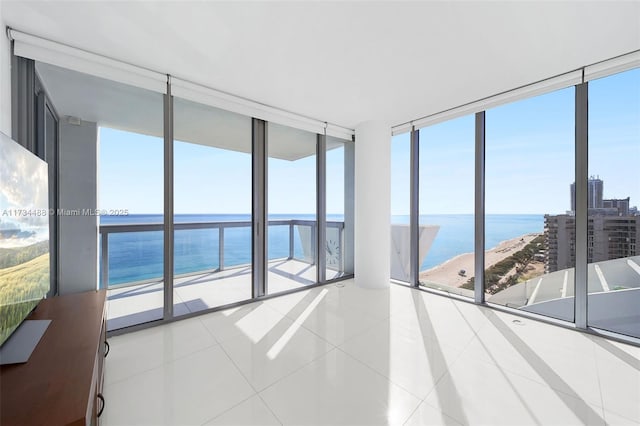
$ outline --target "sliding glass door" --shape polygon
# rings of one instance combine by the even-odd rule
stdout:
[[[174,315],[178,316],[250,299],[252,295],[251,290],[252,180],[251,118],[212,107],[174,97],[173,111],[174,117],[173,167],[174,219],[174,275],[173,279],[174,295]]]
[[[73,93],[84,93],[83,99],[95,100],[78,116],[90,121],[82,121],[79,130],[86,127],[87,135],[97,129],[99,185],[98,197],[100,242],[100,287],[107,289],[108,317],[108,329],[113,330],[158,320],[164,318],[164,254],[163,129],[163,98],[160,94],[89,76],[73,76],[71,70],[59,74],[79,85]],[[74,173],[76,165],[64,162],[64,149],[61,155],[61,168],[66,167],[67,173]],[[61,145],[68,143],[74,132],[66,133],[63,126]]]
[[[60,162],[60,186],[51,190],[59,196],[60,208],[79,213],[54,217],[60,222],[59,255],[61,281],[70,282],[82,275],[87,288],[107,289],[109,330],[116,330],[192,314],[280,292],[297,289],[353,275],[354,229],[354,142],[250,117],[194,101],[207,99],[176,86],[175,97],[163,92],[162,86],[144,89],[43,63],[34,64],[42,82],[42,92],[51,96],[50,104],[37,97],[42,138],[35,148],[44,156],[47,144],[55,148],[46,152],[50,162]],[[59,135],[60,157],[54,146]],[[56,120],[54,107],[64,119]]]
[[[390,269],[391,279],[406,283],[410,281],[411,274],[410,255],[410,232],[409,227],[410,217],[411,147],[410,132],[392,136],[391,147],[391,192],[390,196],[391,204],[391,215],[390,219],[391,225]]]
[[[317,239],[318,235],[316,209],[316,156],[318,135],[313,133],[269,122],[267,128],[267,210],[268,214],[267,239],[267,275],[266,279],[267,293],[271,294],[294,289],[317,283]]]
[[[353,274],[353,242],[354,220],[354,146],[353,142],[327,136],[326,151],[326,228],[325,241],[319,245],[325,247],[326,270],[325,275],[326,280],[339,278],[347,274]]]

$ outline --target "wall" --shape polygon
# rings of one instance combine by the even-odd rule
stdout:
[[[62,117],[60,121],[59,194],[60,243],[59,248],[59,293],[64,294],[97,289],[98,283],[98,216],[82,209],[95,211],[97,207],[97,170],[98,128],[96,123],[83,121],[78,125],[70,124]]]
[[[6,25],[3,19],[3,2],[0,1],[0,29],[3,31],[0,35],[0,130],[11,138],[11,44],[5,32]]]

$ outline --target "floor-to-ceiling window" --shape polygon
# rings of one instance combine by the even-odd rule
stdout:
[[[12,89],[13,106],[12,113],[19,118],[10,133],[14,140],[47,163],[48,167],[48,196],[49,246],[48,250],[49,266],[49,283],[47,297],[58,295],[58,278],[59,274],[58,261],[59,221],[55,213],[58,208],[59,123],[60,119],[54,106],[41,81],[36,62],[30,59],[16,57],[12,65],[12,72],[15,76]],[[36,252],[41,253],[44,249],[42,243]]]
[[[101,228],[101,236],[108,240],[108,264],[100,266],[108,268],[108,275],[101,274],[101,287],[110,289],[123,288],[135,284],[144,287],[147,291],[153,288],[155,292],[162,292],[161,282],[163,274],[163,239],[162,230],[163,214],[162,163],[162,139],[106,127],[100,127],[100,168],[99,209],[107,211],[122,210],[123,215],[104,215],[100,217]],[[162,306],[162,297],[156,298],[158,303]],[[133,293],[135,286],[126,290]]]
[[[108,329],[115,329],[157,320],[163,318],[163,203],[163,97],[160,93],[36,61],[36,69],[47,97],[42,113],[43,127],[47,139],[58,138],[57,152],[49,152],[51,160],[59,165],[54,189],[57,205],[53,213],[58,224],[56,250],[60,292],[69,293],[103,288],[108,292]],[[53,106],[62,118],[56,123]]]
[[[485,285],[486,301],[570,321],[574,318],[574,305],[575,227],[571,210],[573,203],[571,188],[575,180],[574,87],[564,89],[486,110],[485,180]]]
[[[475,125],[474,116],[470,115],[423,128],[419,132],[419,242],[419,281],[421,285],[465,296],[473,296],[475,262],[474,257],[474,215]]]
[[[640,179],[638,172],[640,161],[640,68],[588,82],[589,109],[588,198],[587,251],[588,269],[588,325],[640,338],[640,215],[637,207],[640,203]]]
[[[329,280],[353,273],[353,269],[354,193],[354,142],[327,136],[326,151],[326,239],[324,244],[326,255],[326,267],[325,278]]]
[[[38,155],[48,163],[49,167],[48,175],[49,183],[49,201],[50,211],[56,211],[58,207],[59,139],[59,117],[51,100],[44,89],[36,73],[35,83],[36,107],[35,119],[36,123],[36,139]],[[58,219],[56,215],[49,215],[50,241],[50,276],[51,286],[48,295],[53,296],[58,294],[58,243],[59,239],[58,230]]]
[[[409,282],[411,277],[410,252],[410,208],[411,154],[411,144],[410,133],[402,133],[392,137],[391,144],[391,192],[390,196],[391,204],[391,246],[390,250],[391,274],[392,279],[404,282]]]
[[[38,140],[28,137],[29,146],[43,156],[49,140],[61,135],[62,188],[51,187],[55,195],[64,194],[62,209],[73,208],[62,223],[60,239],[65,243],[53,252],[63,256],[61,276],[68,292],[98,288],[107,289],[110,331],[215,308],[255,297],[303,287],[352,275],[354,244],[354,145],[348,130],[304,117],[301,124],[314,131],[300,130],[294,114],[237,98],[161,73],[89,54],[80,64],[70,60],[71,69],[26,59],[30,72],[15,72],[23,80],[31,78],[37,65],[43,77],[42,88],[20,94],[20,113],[32,122],[32,113],[40,114]],[[40,102],[40,90],[52,97],[52,105]],[[265,275],[259,270],[258,259],[266,262]],[[249,114],[244,115],[206,105],[214,105]],[[53,163],[58,161],[55,150],[47,153]],[[267,164],[262,164],[264,146],[267,150]],[[65,52],[74,57],[74,49],[66,46]],[[266,224],[258,215],[268,211]],[[61,120],[57,121],[54,105],[59,109]],[[280,120],[291,123],[294,128],[275,122]],[[266,113],[274,122],[261,120]],[[258,121],[262,127],[260,136],[256,132]],[[32,111],[34,104],[45,107]]]
[[[241,115],[174,97],[173,111],[174,137],[173,149],[174,171],[173,187],[174,199],[174,315],[181,315],[249,299],[251,298],[251,247],[252,171],[251,118]]]
[[[268,160],[265,174],[255,170],[254,144],[260,144],[250,117],[187,100],[189,96],[168,98],[157,85],[155,92],[49,65],[42,64],[44,84],[58,102],[67,129],[85,139],[81,153],[75,153],[66,140],[64,154],[66,177],[96,175],[93,210],[91,192],[74,194],[93,216],[97,230],[94,259],[98,258],[97,285],[108,292],[109,329],[114,330],[206,310],[260,296],[263,284],[270,294],[318,283],[319,279],[331,280],[353,274],[354,142],[331,136],[325,136],[266,121]],[[266,231],[254,232],[255,186],[263,182],[268,186],[265,196],[269,218]],[[255,246],[264,237],[266,244],[267,274],[254,276]],[[324,160],[324,190],[318,193],[318,161]],[[323,232],[318,229],[318,199],[324,199]],[[319,247],[323,249],[325,265],[324,277],[318,271]],[[93,245],[89,238],[67,232],[67,240],[78,237],[81,244]],[[97,160],[90,171],[91,162],[74,161],[72,154]],[[174,220],[165,224],[165,213],[170,206]],[[323,157],[317,155],[319,148],[325,146]],[[166,169],[168,154],[173,167]],[[164,137],[170,129],[173,141]],[[174,301],[171,309],[164,305],[170,300]],[[165,266],[170,260],[174,267],[170,270]],[[89,189],[92,181],[82,183]],[[170,287],[172,298],[165,293]]]
[[[266,279],[267,293],[272,294],[317,283],[317,235],[316,202],[316,166],[317,134],[269,122],[267,128],[267,210],[268,214],[267,241],[267,275]]]
[[[426,224],[438,230],[428,253],[418,252],[420,285],[478,298],[480,289],[486,302],[572,322],[587,315],[588,326],[640,338],[636,291],[640,285],[640,217],[635,200],[640,199],[640,181],[634,172],[640,160],[640,68],[628,71],[599,78],[579,86],[580,92],[573,86],[496,106],[475,117],[468,116],[421,128],[419,138],[419,162],[411,165],[409,136],[392,140],[392,195],[392,210],[405,211],[404,222],[409,223],[410,197],[410,168],[417,167],[419,186],[413,189],[419,196],[419,233]],[[483,288],[473,275],[478,259],[484,259]],[[485,253],[474,252],[474,235],[484,235]],[[587,286],[576,286],[577,268],[587,273]],[[460,246],[454,257],[446,256],[448,247],[440,244],[445,241]],[[577,246],[583,237],[576,228],[582,213],[585,217],[583,246]],[[458,236],[445,239],[444,231],[454,228],[460,231]],[[562,76],[561,80],[577,82],[580,76],[574,73]],[[434,279],[445,272],[450,273],[445,279]],[[429,261],[442,256],[441,262]]]
[[[105,81],[104,85],[94,88],[99,92],[89,99],[100,99],[99,94],[105,95],[103,106],[107,106],[110,114],[101,109],[94,119],[99,123],[99,137],[98,168],[99,172],[98,207],[102,213],[99,218],[101,245],[100,266],[100,287],[108,290],[108,329],[116,329],[162,319],[164,307],[164,283],[163,279],[164,257],[163,124],[163,100],[160,94]]]

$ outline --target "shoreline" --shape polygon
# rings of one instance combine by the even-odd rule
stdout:
[[[441,264],[419,273],[419,277],[420,281],[427,281],[431,283],[451,287],[460,287],[470,279],[475,276],[474,260],[474,253],[462,253],[448,260]],[[507,258],[521,249],[534,239],[543,233],[528,233],[499,243],[494,247],[485,251],[485,269]],[[467,273],[463,275],[458,274],[462,269]]]

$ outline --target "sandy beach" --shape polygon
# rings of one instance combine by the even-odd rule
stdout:
[[[442,264],[420,273],[419,276],[420,281],[427,281],[432,283],[436,283],[451,287],[459,287],[475,275],[474,266],[474,253],[466,253],[457,256],[449,260]],[[485,252],[485,260],[486,268],[510,256],[514,253],[520,250],[540,234],[533,233],[528,234],[509,240],[503,241],[495,247]],[[458,274],[462,269],[466,272],[464,276]]]

